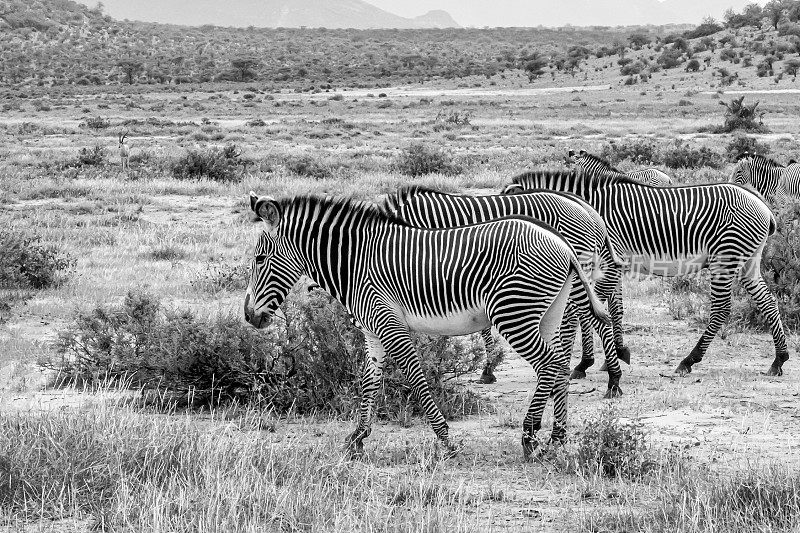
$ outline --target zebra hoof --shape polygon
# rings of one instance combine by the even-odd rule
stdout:
[[[485,384],[492,384],[496,382],[496,378],[493,374],[484,372],[480,377],[478,380],[478,383]]]
[[[586,372],[577,368],[575,368],[572,372],[570,376],[570,379],[585,379],[586,377]]]
[[[771,376],[775,377],[782,376],[783,374],[782,368],[775,365],[772,365],[766,373],[767,376]]]
[[[681,362],[675,371],[679,376],[683,377],[691,373],[691,367],[683,362]]]
[[[528,433],[524,433],[522,437],[523,459],[525,462],[529,462],[535,459],[538,455],[538,444],[537,440],[533,437],[531,437]]]
[[[623,393],[620,387],[618,386],[611,386],[613,387],[609,387],[603,398],[606,399],[610,399],[617,398],[623,395]]]
[[[346,450],[345,450],[347,458],[351,460],[358,461],[363,460],[366,456],[362,443],[354,444],[356,443],[351,443],[347,445]]]
[[[627,346],[623,346],[617,349],[617,358],[622,361],[629,365],[630,365],[630,350]]]

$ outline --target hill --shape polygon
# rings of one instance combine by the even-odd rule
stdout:
[[[132,2],[125,0],[106,0],[103,5],[108,14],[119,20],[127,19],[139,21],[196,26],[211,24],[227,27],[296,28],[302,27],[349,28],[361,29],[392,28],[406,29],[458,27],[457,23],[443,10],[412,18],[401,17],[374,6],[362,0],[256,0],[234,0],[223,2],[216,0],[139,0]],[[84,0],[87,5],[92,0]]]

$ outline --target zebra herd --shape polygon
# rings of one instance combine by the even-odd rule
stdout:
[[[797,193],[800,176],[795,162],[784,168],[759,156],[744,155],[738,162],[730,183],[672,187],[670,178],[654,168],[626,175],[601,159],[582,151],[568,156],[569,170],[536,170],[516,176],[500,194],[481,196],[443,193],[420,187],[403,188],[380,205],[306,195],[280,201],[250,193],[250,207],[267,226],[257,238],[244,305],[245,319],[258,329],[265,326],[303,274],[342,303],[364,334],[367,350],[357,427],[347,439],[348,452],[357,456],[363,453],[363,439],[369,435],[386,354],[398,362],[440,442],[452,450],[447,423],[431,395],[408,331],[455,336],[481,331],[488,348],[493,342],[492,327],[536,370],[536,389],[523,421],[522,446],[525,459],[533,455],[547,398],[554,396],[553,442],[562,442],[566,435],[568,367],[578,323],[582,333],[582,358],[570,377],[580,379],[594,362],[592,330],[597,331],[602,342],[608,374],[607,398],[622,394],[620,360],[630,362],[630,352],[623,341],[621,283],[623,270],[670,277],[709,268],[711,275],[711,317],[694,349],[681,362],[675,371],[683,376],[702,360],[714,336],[730,314],[732,284],[737,278],[757,303],[771,329],[776,354],[767,374],[778,377],[789,354],[776,301],[761,276],[760,261],[767,238],[776,231],[776,219],[763,197],[779,200]],[[489,360],[484,375],[493,371]]]

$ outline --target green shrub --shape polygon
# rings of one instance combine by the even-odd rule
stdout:
[[[731,162],[736,162],[739,156],[745,152],[757,155],[768,156],[771,150],[768,144],[759,142],[753,137],[742,134],[738,134],[732,138],[726,147],[726,151],[727,159]]]
[[[100,166],[104,164],[106,159],[106,156],[104,148],[96,144],[93,148],[81,148],[73,166],[79,167],[86,166]]]
[[[83,125],[90,129],[106,129],[111,126],[110,121],[99,116],[97,117],[91,117],[87,119]]]
[[[738,130],[765,132],[769,130],[763,125],[762,120],[764,113],[756,111],[760,102],[749,105],[742,103],[745,97],[741,96],[740,98],[731,100],[731,103],[718,102],[725,107],[725,121],[723,125],[715,131],[729,133]]]
[[[287,169],[292,173],[299,176],[313,178],[319,180],[332,178],[334,174],[332,167],[323,163],[311,156],[306,155],[295,158],[287,159],[286,164]]]
[[[190,311],[167,309],[152,295],[141,291],[131,291],[119,307],[98,307],[88,313],[79,313],[72,324],[59,334],[56,356],[39,362],[46,368],[57,370],[61,380],[92,384],[106,380],[118,381],[136,388],[158,391],[158,397],[174,402],[214,403],[233,399],[264,404],[283,414],[291,410],[302,413],[325,412],[349,416],[358,408],[358,386],[364,355],[362,334],[352,326],[349,314],[329,296],[318,291],[311,294],[299,289],[288,300],[284,308],[285,320],[276,319],[266,330],[256,330],[237,317],[224,315],[208,319],[200,318]],[[478,399],[453,379],[478,368],[484,357],[483,351],[472,340],[454,339],[432,341],[419,338],[424,366],[435,399],[449,419],[479,409]],[[416,409],[405,381],[399,377],[394,362],[389,361],[378,411],[381,416],[405,419]]]
[[[13,228],[0,234],[0,289],[45,289],[56,285],[62,281],[70,269],[75,265],[75,260],[55,245],[42,244],[40,236]]]
[[[631,141],[612,141],[603,147],[600,156],[608,161],[612,164],[616,164],[622,161],[627,160],[639,165],[647,165],[660,164],[661,160],[658,147],[655,142],[644,139]]]
[[[461,169],[452,162],[452,157],[446,152],[433,148],[429,148],[422,144],[413,144],[403,150],[393,163],[393,169],[402,174],[414,177],[435,173],[450,175],[454,175],[460,173]]]
[[[223,148],[212,148],[206,151],[192,150],[182,157],[173,162],[171,172],[176,179],[196,179],[205,178],[215,181],[229,182],[240,180],[243,169],[249,162],[241,158],[241,154],[235,145],[229,145]]]
[[[720,166],[722,162],[719,154],[706,147],[702,147],[695,148],[680,140],[676,140],[673,144],[665,148],[663,158],[663,164],[670,168],[692,168],[709,167],[716,168]]]
[[[630,479],[637,479],[645,475],[657,465],[645,440],[644,428],[640,421],[621,419],[614,404],[605,404],[595,417],[587,421],[577,437],[576,447],[569,455],[570,467],[585,475],[600,475]]]
[[[209,263],[204,270],[198,273],[189,283],[197,290],[211,294],[217,294],[223,291],[233,292],[246,290],[249,280],[249,266],[245,263],[238,263],[232,264],[228,263],[216,264]]]

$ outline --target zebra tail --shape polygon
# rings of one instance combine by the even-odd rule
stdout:
[[[571,269],[573,270],[583,286],[588,298],[589,312],[601,322],[607,325],[611,325],[611,319],[604,307],[590,285],[574,253],[572,253],[570,258],[571,264]]]
[[[619,256],[613,244],[607,231],[606,231],[604,235],[604,244],[608,251],[614,264],[618,266],[623,267],[627,266],[627,262]]]

